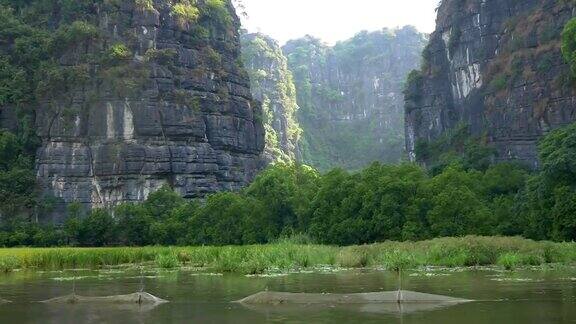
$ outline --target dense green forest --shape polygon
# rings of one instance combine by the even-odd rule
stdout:
[[[267,243],[286,237],[296,236],[303,240],[326,244],[349,245],[391,240],[420,240],[434,237],[475,235],[522,235],[532,239],[576,240],[576,124],[549,133],[540,143],[541,170],[533,172],[518,164],[485,162],[491,150],[485,149],[483,154],[462,154],[429,171],[415,164],[384,165],[377,163],[357,173],[336,169],[322,175],[307,166],[278,164],[263,171],[249,187],[238,193],[224,192],[209,196],[205,202],[185,200],[167,187],[153,194],[142,204],[123,204],[111,211],[93,210],[86,216],[76,203],[69,206],[70,218],[62,228],[41,226],[24,219],[13,218],[4,223],[0,237],[0,246],[34,245],[39,246],[72,245],[87,246],[132,245],[218,245]],[[4,157],[12,146],[4,144],[0,153]],[[3,188],[13,180],[0,177]]]

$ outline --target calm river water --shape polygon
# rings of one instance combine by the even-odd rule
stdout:
[[[202,273],[194,270],[166,271],[149,269],[144,272],[144,280],[137,269],[129,270],[112,269],[99,271],[73,270],[57,272],[18,272],[0,276],[0,297],[14,302],[0,306],[0,323],[243,323],[484,323],[576,323],[576,268],[566,268],[558,270],[544,270],[540,269],[505,272],[494,269],[464,270],[431,269],[404,274],[404,289],[476,300],[475,302],[438,309],[416,311],[378,305],[333,306],[276,306],[249,308],[231,302],[265,289],[288,292],[325,292],[344,293],[395,290],[396,278],[393,273],[355,270],[334,272],[328,269],[280,276],[254,277]],[[72,305],[49,305],[36,303],[41,300],[69,294],[74,283],[78,295],[97,296],[134,293],[140,289],[143,281],[145,290],[171,302],[154,307],[111,305],[102,306]]]

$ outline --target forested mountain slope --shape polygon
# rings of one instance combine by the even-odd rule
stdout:
[[[394,30],[386,29],[375,32],[361,32],[351,39],[340,42],[331,47],[310,36],[290,41],[282,48],[288,60],[288,65],[294,76],[299,108],[297,115],[303,132],[300,149],[303,162],[323,170],[335,167],[343,167],[349,169],[358,169],[374,161],[391,162],[399,161],[403,153],[403,97],[402,90],[409,71],[419,66],[421,52],[426,42],[426,37],[411,27]]]

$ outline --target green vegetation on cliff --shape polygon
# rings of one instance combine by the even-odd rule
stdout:
[[[16,117],[10,120],[6,119],[0,127],[0,158],[2,166],[0,170],[0,185],[2,193],[0,204],[0,219],[19,216],[30,217],[37,214],[48,203],[38,197],[34,169],[34,158],[39,141],[34,128],[34,114],[40,98],[53,97],[63,94],[70,90],[70,84],[82,84],[85,77],[85,66],[69,67],[59,66],[56,56],[65,46],[98,36],[94,27],[88,23],[80,20],[75,21],[70,17],[78,4],[69,0],[60,15],[68,19],[66,24],[50,33],[42,23],[48,24],[48,16],[42,13],[49,10],[51,1],[38,2],[24,11],[22,2],[2,0],[0,5],[0,111],[4,115],[11,113]]]
[[[573,76],[576,76],[576,18],[573,18],[566,24],[562,33],[562,46],[561,48],[563,56],[566,62],[570,65]]]
[[[415,153],[419,161],[424,163],[431,173],[435,174],[442,171],[447,166],[456,162],[461,165],[466,169],[473,169],[485,171],[495,159],[496,152],[494,148],[490,145],[481,137],[471,136],[470,127],[461,123],[454,128],[447,131],[433,141],[418,140],[415,145]]]
[[[129,65],[127,58],[131,53],[124,43],[114,44],[97,56],[83,54],[77,65],[62,64],[63,55],[69,48],[87,46],[91,42],[102,38],[94,17],[95,6],[117,6],[117,2],[91,0],[31,1],[1,0],[0,7],[0,111],[4,121],[0,126],[1,154],[18,158],[18,163],[9,163],[1,157],[4,166],[0,172],[0,184],[3,198],[0,202],[0,218],[37,217],[43,211],[50,208],[51,202],[49,197],[40,197],[40,192],[37,188],[34,169],[34,160],[39,141],[35,127],[35,117],[40,109],[54,109],[45,102],[58,98],[71,106],[75,89],[81,89],[87,82],[93,66],[100,65],[100,75],[101,79],[112,78],[115,90],[120,91],[137,85],[139,66]],[[64,119],[71,119],[76,114],[70,109],[60,112]]]
[[[242,59],[250,77],[252,94],[255,99],[261,101],[263,106],[266,135],[266,155],[269,160],[288,162],[295,161],[297,154],[298,144],[302,131],[296,119],[298,107],[296,100],[296,90],[294,85],[292,73],[288,70],[287,61],[276,41],[267,36],[260,34],[243,34],[242,39]]]

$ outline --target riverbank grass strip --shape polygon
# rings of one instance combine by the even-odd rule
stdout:
[[[387,242],[369,245],[342,247],[318,245],[302,245],[284,241],[276,244],[244,246],[206,247],[148,247],[96,248],[20,248],[0,249],[0,272],[8,272],[17,269],[54,270],[81,268],[99,268],[129,264],[152,263],[161,268],[177,268],[181,266],[190,266],[208,268],[216,272],[229,273],[258,274],[274,271],[287,271],[328,266],[346,268],[384,268],[395,271],[397,267],[408,268],[415,268],[423,266],[434,266],[453,267],[498,265],[508,269],[530,265],[539,265],[552,263],[569,264],[576,262],[576,243],[538,242],[515,237],[483,237],[469,236],[460,238],[442,238],[419,242]]]

